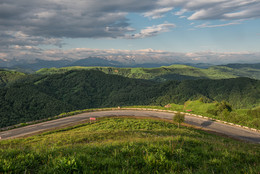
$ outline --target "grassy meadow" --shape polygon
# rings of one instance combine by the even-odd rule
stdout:
[[[100,119],[95,122],[82,124],[77,126],[52,131],[26,138],[0,141],[0,173],[258,173],[260,170],[260,146],[258,145],[241,142],[202,131],[182,126],[178,129],[177,126],[170,121],[155,119],[147,119],[124,117],[116,118],[109,117]]]

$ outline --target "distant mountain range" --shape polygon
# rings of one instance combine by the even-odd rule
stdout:
[[[65,71],[76,68],[68,68],[71,67],[88,67],[97,69],[109,74],[115,74],[122,75],[126,77],[146,79],[155,79],[161,81],[169,80],[186,79],[208,78],[213,79],[218,79],[240,77],[247,77],[256,79],[260,79],[260,63],[250,64],[235,64],[219,65],[215,65],[204,63],[195,64],[189,63],[183,63],[182,65],[188,65],[183,67],[182,67],[180,63],[149,63],[138,64],[133,61],[125,62],[120,62],[115,60],[111,60],[106,58],[92,57],[87,58],[78,60],[73,59],[67,60],[44,60],[40,59],[30,60],[0,60],[0,68],[3,69],[15,70],[20,72],[29,73],[33,73],[43,68],[60,68],[64,67],[61,71]],[[108,71],[106,67],[111,67],[114,71]],[[112,68],[129,68],[127,69],[120,69],[116,70]],[[47,73],[55,71],[60,71],[51,69]],[[146,68],[158,68],[156,69],[144,69]],[[140,68],[138,69],[131,69],[133,68]],[[175,66],[171,65],[175,64]]]
[[[30,60],[14,60],[16,59],[5,61],[0,59],[0,68],[11,69],[20,71],[25,72],[31,72],[36,71],[42,68],[56,68],[74,66],[91,66],[112,67],[136,67],[151,68],[164,66],[168,66],[174,64],[184,64],[182,63],[177,62],[161,63],[144,63],[140,64],[133,61],[129,61],[121,62],[104,58],[94,57],[88,57],[88,58],[77,60],[72,59],[68,60],[44,60],[40,59]],[[192,66],[200,68],[207,68],[213,65],[211,64],[206,64],[200,63],[198,64],[185,64]]]

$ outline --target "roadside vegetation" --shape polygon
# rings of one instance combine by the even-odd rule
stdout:
[[[202,131],[184,127],[183,126],[178,129],[176,124],[167,121],[155,119],[142,119],[123,117],[118,118],[103,118],[99,119],[95,122],[82,124],[77,126],[49,132],[27,138],[11,140],[4,140],[0,141],[0,173],[82,173],[86,172],[91,173],[231,173],[258,173],[260,170],[260,149],[259,145],[245,143],[241,142]]]
[[[128,108],[149,108],[154,109],[169,110],[182,112],[200,115],[205,116],[210,118],[224,121],[244,126],[247,126],[253,128],[260,129],[260,107],[256,107],[251,109],[234,109],[230,104],[225,101],[219,102],[214,101],[214,102],[205,101],[202,97],[198,100],[191,101],[189,100],[182,105],[173,103],[171,103],[165,106],[166,107],[160,106],[131,106]]]
[[[185,114],[183,114],[179,112],[178,112],[174,115],[173,120],[173,121],[177,123],[178,124],[178,128],[181,126],[179,125],[185,121]]]

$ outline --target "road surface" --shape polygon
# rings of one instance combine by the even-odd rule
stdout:
[[[110,111],[105,111],[89,112],[76,115],[45,122],[6,131],[0,132],[0,136],[2,140],[5,139],[16,138],[30,135],[49,130],[70,125],[74,123],[78,123],[83,122],[87,120],[91,117],[95,117],[116,116],[135,116],[154,117],[166,119],[172,119],[174,113],[160,112],[153,111],[133,110],[108,110]],[[219,133],[238,139],[246,141],[260,144],[260,133],[242,128],[229,125],[218,122],[215,122],[207,119],[190,116],[186,114],[185,119],[185,123],[215,132]]]

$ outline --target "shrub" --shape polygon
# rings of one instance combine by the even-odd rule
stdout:
[[[202,103],[208,103],[212,102],[212,100],[206,97],[203,97],[199,98],[199,101]]]
[[[208,109],[206,112],[206,113],[211,114],[215,116],[219,115],[218,114],[217,110],[215,109]]]
[[[217,103],[217,109],[219,113],[224,112],[222,111],[226,110],[230,112],[232,111],[232,107],[228,102],[224,101],[223,101],[219,103]]]
[[[206,112],[215,116],[227,117],[229,115],[232,110],[232,106],[227,102],[226,101],[222,101],[222,102],[216,104],[216,109],[208,109]]]
[[[251,116],[255,118],[259,118],[260,116],[260,107],[256,109],[251,110],[253,109],[250,109],[247,113],[247,115]]]
[[[185,114],[181,114],[180,112],[177,112],[173,118],[173,121],[178,123],[178,129],[180,124],[180,123],[184,122],[185,118]]]

